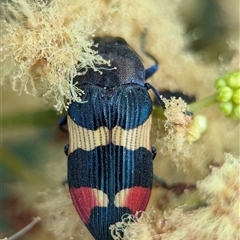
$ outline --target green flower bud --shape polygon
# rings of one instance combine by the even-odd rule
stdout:
[[[227,116],[228,115],[232,112],[233,108],[233,103],[231,102],[222,102],[224,103],[219,103],[219,108],[222,113]]]
[[[231,72],[233,73],[229,73],[226,77],[226,82],[229,87],[233,88],[237,89],[235,88],[240,88],[240,72]]]
[[[234,103],[240,105],[240,89],[238,89],[234,91],[232,99]]]
[[[218,78],[215,82],[214,84],[216,89],[220,89],[219,88],[227,86],[226,80],[225,79],[221,77],[222,78]]]
[[[222,87],[218,89],[217,95],[216,100],[217,98],[217,101],[221,102],[225,102],[229,101],[232,97],[233,93],[233,90],[231,88],[226,86],[227,87]]]

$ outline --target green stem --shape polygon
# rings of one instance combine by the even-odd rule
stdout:
[[[38,110],[40,111],[22,112],[12,115],[2,116],[0,119],[1,125],[5,127],[6,126],[28,126],[29,124],[37,126],[52,126],[56,124],[60,117],[52,110]]]
[[[217,102],[216,99],[216,94],[213,95],[199,101],[193,103],[189,105],[189,110],[192,112],[194,112],[206,107],[207,107],[216,103]]]

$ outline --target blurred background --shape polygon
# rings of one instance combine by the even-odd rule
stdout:
[[[0,238],[10,236],[28,224],[36,214],[34,209],[31,195],[33,190],[28,191],[28,188],[36,189],[36,192],[43,191],[46,187],[51,186],[51,180],[44,177],[44,166],[54,160],[58,159],[60,165],[66,166],[66,157],[63,150],[64,145],[68,142],[68,138],[67,134],[60,131],[58,127],[58,120],[65,114],[59,115],[49,106],[40,99],[24,94],[18,95],[19,94],[4,86],[1,90],[1,155],[0,176],[1,174],[0,191]],[[220,64],[220,62],[228,62],[232,60],[234,52],[230,49],[226,40],[232,30],[240,29],[233,25],[238,21],[232,21],[232,25],[226,25],[224,19],[224,15],[219,7],[219,1],[210,0],[194,1],[182,1],[179,13],[181,19],[186,27],[185,35],[188,40],[186,51],[196,54],[204,61],[206,61],[210,64]],[[31,239],[53,239],[50,233],[42,230],[40,222],[33,229],[20,239],[26,240]],[[63,175],[58,178],[64,180],[66,176],[63,169]],[[23,197],[29,200],[27,205]],[[235,18],[239,18],[239,14],[236,14]],[[59,186],[63,183],[59,179]],[[19,182],[24,183],[19,185]],[[23,189],[25,184],[26,189]]]

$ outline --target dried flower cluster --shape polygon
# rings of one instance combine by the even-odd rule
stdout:
[[[191,152],[191,144],[195,141],[199,139],[201,135],[206,129],[207,125],[207,121],[205,116],[199,115],[192,115],[189,111],[188,105],[185,101],[180,98],[176,99],[174,96],[170,100],[163,98],[163,101],[165,105],[165,109],[164,114],[167,120],[160,120],[159,126],[161,126],[161,123],[164,122],[164,130],[166,131],[166,135],[160,136],[157,141],[162,143],[161,151],[164,155],[164,152],[169,153],[171,157],[171,161],[178,167],[182,167],[183,169],[187,169],[190,160]],[[178,158],[179,154],[183,156],[183,158],[179,160]]]
[[[138,212],[134,215],[126,214],[122,216],[122,221],[115,224],[110,227],[112,236],[114,240],[132,240],[145,239],[149,239],[147,240],[153,239],[154,235],[156,235],[156,231],[153,227],[152,222],[154,218],[154,213],[140,212]]]
[[[226,154],[224,164],[219,167],[213,167],[211,173],[203,180],[198,183],[198,190],[201,196],[206,200],[207,206],[191,211],[183,211],[180,207],[164,213],[164,217],[159,218],[155,216],[155,226],[154,228],[151,218],[146,218],[147,213],[143,214],[145,221],[143,225],[141,220],[142,216],[131,223],[128,223],[127,229],[125,230],[126,236],[122,237],[115,237],[116,240],[120,239],[157,240],[191,240],[195,239],[202,240],[208,239],[209,240],[226,240],[238,239],[240,235],[239,209],[240,203],[240,184],[239,180],[240,168],[240,159],[235,158],[230,154]],[[116,224],[115,229],[120,229],[121,225],[124,229],[127,226],[124,218],[123,221]],[[134,231],[130,238],[129,237],[129,232]]]
[[[240,163],[240,159],[235,158],[230,154],[226,154],[224,164],[220,167],[213,167],[212,172],[203,180],[199,182],[198,187],[199,192],[206,200],[207,206],[197,209],[198,210],[184,212],[180,210],[174,210],[168,213],[165,217],[168,221],[168,222],[175,230],[163,233],[159,239],[200,239],[198,240],[207,239],[211,240],[216,239],[220,240],[227,239],[238,239],[240,227],[239,218],[239,210],[240,198],[239,185]]]
[[[78,1],[66,1],[62,0],[52,1],[47,1],[13,0],[12,3],[1,4],[3,14],[4,12],[2,23],[3,30],[2,31],[0,51],[1,51],[1,84],[8,84],[12,85],[13,89],[20,92],[24,91],[29,94],[36,96],[41,96],[46,100],[53,100],[54,106],[60,112],[64,107],[67,108],[67,104],[72,101],[81,101],[81,95],[83,93],[72,81],[80,69],[83,74],[89,68],[93,68],[97,70],[94,64],[106,62],[95,52],[91,49],[92,43],[91,38],[94,36],[96,20],[92,16],[96,10],[91,3],[84,4]]]
[[[171,153],[171,161],[175,161],[175,163],[177,166],[181,163],[178,161],[176,161],[176,157],[180,154],[184,155],[188,159],[190,154],[189,151],[189,145],[187,142],[187,131],[188,133],[187,126],[192,121],[192,116],[187,115],[188,107],[187,105],[181,98],[177,99],[175,97],[170,100],[163,99],[166,108],[163,114],[168,118],[164,122],[164,127],[167,132],[163,139],[159,138],[158,141],[163,141],[163,146],[161,149],[162,152],[167,152]]]

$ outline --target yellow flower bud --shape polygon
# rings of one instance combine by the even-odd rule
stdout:
[[[229,73],[226,78],[227,85],[231,87],[232,88],[240,88],[240,72],[231,72],[233,73]]]

